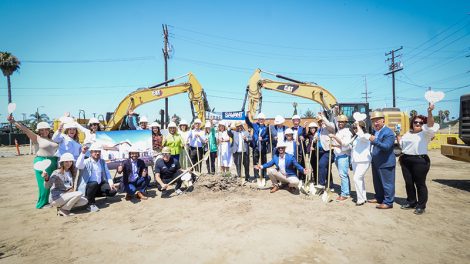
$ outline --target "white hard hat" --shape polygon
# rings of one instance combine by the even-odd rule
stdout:
[[[198,118],[196,119],[195,119],[193,123],[196,124],[197,123],[202,124],[202,121]]]
[[[276,146],[276,148],[278,148],[285,147],[283,148],[287,147],[286,143],[283,141],[279,141]]]
[[[76,130],[77,126],[75,122],[73,123],[68,123],[64,124],[63,129],[64,127],[64,131],[65,130],[73,128],[75,128]]]
[[[188,126],[188,122],[184,119],[181,120],[179,125],[182,126],[180,125],[184,125]]]
[[[155,122],[152,122],[150,125],[151,129],[152,127],[156,127],[160,128],[161,127],[159,123]]]
[[[50,125],[46,122],[39,122],[37,125],[36,131],[39,131],[39,129],[51,129]]]
[[[75,162],[74,156],[70,153],[65,153],[61,155],[59,161],[60,162],[71,161]]]
[[[168,124],[168,128],[172,128],[170,127],[176,128],[177,127],[175,122],[171,122]]]
[[[205,128],[211,128],[211,123],[210,122],[206,122],[205,124]]]
[[[259,113],[256,118],[259,119],[266,119],[266,117],[263,113]]]
[[[227,126],[227,125],[226,121],[222,120],[220,122],[219,120],[218,126]]]
[[[297,119],[301,120],[299,119],[301,119],[299,115],[296,115],[292,116],[291,120],[292,118],[292,120]]]
[[[149,123],[148,122],[148,120],[146,116],[142,116],[141,118],[140,116],[139,124],[145,122]]]
[[[89,150],[92,151],[100,151],[102,150],[102,146],[101,145],[97,143],[93,143],[90,147]]]
[[[100,124],[100,121],[96,118],[93,117],[89,119],[88,125],[93,124]]]
[[[285,120],[281,115],[277,115],[274,120],[274,124],[277,125],[283,124],[285,121]]]
[[[294,134],[293,130],[291,128],[287,128],[284,133],[285,134]]]
[[[139,148],[135,146],[131,146],[128,151],[129,153],[133,152],[138,153],[140,153],[140,149]]]
[[[311,128],[315,128],[313,127],[318,128],[318,124],[316,122],[313,122],[309,123],[308,127]]]

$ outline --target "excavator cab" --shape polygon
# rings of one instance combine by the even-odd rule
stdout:
[[[369,114],[370,110],[369,107],[369,103],[340,103],[338,104],[339,108],[339,112],[342,114],[347,116],[349,125],[352,125],[354,122],[353,113],[358,112],[363,113],[367,115],[367,119],[365,120],[366,124],[366,128],[370,133],[371,129],[371,123]]]

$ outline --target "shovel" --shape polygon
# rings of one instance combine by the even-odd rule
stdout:
[[[320,189],[318,184],[319,178],[319,155],[318,140],[320,139],[317,139],[316,146],[316,183],[315,187],[316,191],[315,194],[320,196],[323,190],[321,187]]]
[[[310,195],[310,191],[313,191],[310,189],[311,179],[311,172],[312,174],[310,160],[312,152],[312,150],[310,146],[309,159],[307,162],[307,158],[305,154],[304,156],[304,160],[305,162],[309,168],[308,169],[309,173],[306,176],[306,180],[304,184],[300,186],[300,190],[304,192],[306,195]],[[303,153],[305,153],[303,144],[302,147]],[[308,161],[308,165],[307,163]]]
[[[332,147],[331,140],[330,138],[329,145],[329,157],[328,168],[328,172],[327,177],[328,177],[326,189],[323,193],[322,196],[322,201],[326,203],[327,203],[333,200],[332,199],[330,189],[330,182],[331,176],[330,178],[331,165],[332,165],[331,161]]]
[[[171,185],[172,184],[179,179],[183,177],[185,178],[183,179],[187,179],[188,172],[189,172],[196,166],[200,163],[206,160],[209,156],[209,152],[205,154],[204,157],[192,166],[190,168],[186,169],[184,173],[181,174],[169,182],[167,185]],[[197,175],[196,172],[195,174]]]
[[[263,177],[262,173],[262,169],[260,169],[258,170],[259,174],[259,179],[258,177],[257,182],[258,188],[264,188],[266,184],[265,178]],[[258,139],[259,145],[259,155],[258,164],[261,165],[261,144],[260,139]]]

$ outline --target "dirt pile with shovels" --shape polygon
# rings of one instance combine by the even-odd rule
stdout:
[[[229,176],[209,175],[203,175],[197,180],[196,184],[200,189],[209,190],[213,192],[233,192],[240,188],[241,188],[240,179],[241,178]]]

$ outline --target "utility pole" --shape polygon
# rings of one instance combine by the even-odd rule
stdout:
[[[391,60],[391,64],[389,66],[389,72],[384,75],[387,75],[392,74],[392,85],[393,103],[393,107],[396,107],[395,85],[395,72],[397,72],[401,70],[403,70],[403,66],[401,62],[395,62],[395,58],[402,56],[400,55],[395,55],[395,51],[396,52],[400,50],[404,48],[403,47],[402,45],[399,49],[392,50],[384,55],[387,56],[391,55],[391,58],[387,58],[386,62]]]
[[[164,39],[164,48],[162,49],[163,53],[164,60],[165,80],[166,82],[168,79],[168,67],[167,62],[169,58],[168,38],[168,28],[166,24],[162,24]],[[165,120],[162,120],[162,128],[167,128],[169,122],[168,105],[169,101],[167,96],[165,99]],[[165,84],[166,87],[169,84]]]
[[[365,91],[364,93],[360,93],[366,95],[361,98],[365,98],[365,102],[368,103],[368,99],[370,99],[370,98],[369,94],[372,92],[368,92],[367,81],[366,76],[364,76]]]

